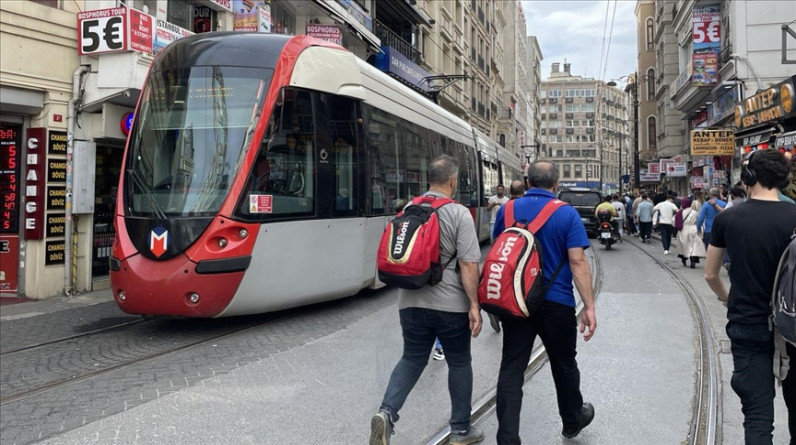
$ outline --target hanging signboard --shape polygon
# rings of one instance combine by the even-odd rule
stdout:
[[[130,51],[138,51],[148,53],[153,51],[154,17],[131,8],[121,7],[86,11],[77,13],[78,47],[79,55],[97,54]]]
[[[667,165],[667,169],[666,173],[667,177],[687,177],[687,167],[685,162],[672,162]]]
[[[639,178],[640,182],[659,182],[660,180],[660,173],[651,173],[641,172]]]
[[[45,188],[46,128],[28,128],[26,142],[27,151],[25,161],[25,201],[24,224],[24,235],[26,240],[39,240],[43,238],[44,228],[44,204]]]
[[[721,49],[721,16],[719,4],[695,6],[692,11],[692,37],[693,47],[692,62],[693,66],[692,81],[692,86],[711,86],[716,84],[718,77],[718,54]]]
[[[710,156],[717,155],[722,156],[734,154],[735,139],[733,131],[729,130],[691,130],[690,152],[691,156]]]
[[[657,174],[661,173],[660,164],[659,162],[652,162],[648,163],[648,172],[650,173]]]
[[[339,25],[334,25],[306,24],[306,33],[307,35],[331,42],[336,44],[342,46],[342,33]]]

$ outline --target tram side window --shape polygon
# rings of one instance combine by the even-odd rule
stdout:
[[[483,160],[482,163],[483,170],[484,206],[490,197],[496,194],[497,188],[499,181],[497,165],[487,160]]]
[[[286,88],[281,92],[266,129],[246,186],[245,201],[241,203],[241,211],[244,216],[256,219],[291,216],[308,216],[314,214],[314,130],[312,97],[308,92]]]
[[[349,99],[330,95],[328,99],[328,107],[331,119],[329,123],[332,155],[331,160],[334,175],[335,203],[333,210],[333,216],[354,216],[359,214],[359,179],[360,173],[357,137],[357,120],[355,102]]]
[[[406,204],[408,195],[405,178],[406,168],[406,151],[399,145],[397,133],[398,118],[373,107],[365,106],[364,109],[369,112],[368,139],[370,146],[370,164],[371,176],[370,180],[371,194],[371,215],[396,213],[396,209]]]
[[[425,193],[428,187],[428,167],[431,161],[428,138],[428,133],[426,129],[401,119],[398,132],[399,144],[406,149],[406,169],[405,180],[407,188],[407,194],[406,199],[409,201],[415,197]]]

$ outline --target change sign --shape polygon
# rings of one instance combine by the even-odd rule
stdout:
[[[734,133],[730,130],[691,130],[691,147],[690,154],[693,156],[725,156],[734,154]]]

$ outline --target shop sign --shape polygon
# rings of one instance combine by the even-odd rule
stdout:
[[[46,238],[57,237],[64,237],[65,231],[65,224],[66,218],[64,212],[59,214],[47,214],[46,233]]]
[[[129,111],[128,113],[124,114],[120,122],[120,128],[122,132],[125,136],[128,136],[133,123],[134,113]]]
[[[693,189],[703,189],[707,187],[707,182],[705,177],[701,176],[692,176],[690,181],[692,190]]]
[[[377,55],[374,66],[385,72],[390,73],[402,79],[423,91],[428,91],[428,84],[423,80],[431,75],[429,73],[388,45],[381,45],[382,52]]]
[[[711,52],[697,53],[693,54],[693,65],[692,86],[697,87],[712,86],[716,84],[718,80],[718,51],[709,51]]]
[[[660,163],[658,162],[652,162],[648,163],[648,171],[649,173],[660,174],[661,172]]]
[[[733,87],[712,102],[708,108],[708,126],[711,126],[720,121],[733,114],[735,104],[739,99],[739,90],[737,87]]]
[[[211,24],[212,16],[212,11],[210,8],[202,6],[195,6],[193,9],[193,29],[198,33],[203,33],[208,32],[212,30]]]
[[[48,186],[47,189],[47,210],[64,210],[66,206],[66,188],[62,186]]]
[[[65,159],[48,159],[47,161],[48,167],[47,182],[54,182],[65,183],[66,179],[67,163]]]
[[[26,240],[39,240],[43,238],[44,201],[45,187],[46,128],[30,128],[27,130],[26,145],[27,150],[25,161],[25,200],[24,223],[24,234]]]
[[[721,48],[721,21],[720,6],[717,4],[696,6],[692,9],[692,36],[693,48],[692,61],[693,65],[692,86],[698,87],[715,85],[718,77],[718,54]]]
[[[767,129],[767,130],[748,135],[741,137],[736,138],[737,146],[740,147],[755,146],[759,144],[768,142],[773,134],[773,129]]]
[[[130,51],[138,51],[148,53],[153,52],[154,18],[132,8],[120,7],[78,12],[77,17],[78,41],[78,54],[83,55]]]
[[[46,248],[45,257],[45,265],[55,265],[64,264],[65,254],[65,240],[59,240],[57,241],[47,241],[45,244]]]
[[[691,130],[690,156],[708,156],[717,155],[722,156],[734,154],[734,133],[730,130]]]
[[[222,9],[227,12],[232,12],[233,5],[233,1],[231,0],[209,0],[209,2],[220,7],[220,9]],[[254,2],[254,0],[250,0],[250,4]]]
[[[155,53],[157,53],[170,43],[184,37],[195,34],[193,32],[163,20],[158,19],[153,49]]]
[[[672,159],[661,159],[659,160],[660,168],[660,172],[663,174],[667,174],[669,165],[674,162],[676,162]]]
[[[331,42],[336,44],[342,46],[342,33],[339,25],[329,25],[307,24],[306,27],[306,35]]]
[[[659,182],[660,180],[660,173],[654,173],[640,172],[639,178],[640,182]]]
[[[784,133],[777,136],[776,143],[776,148],[779,149],[789,150],[796,146],[796,131],[791,131],[793,132]]]
[[[266,4],[259,7],[259,14],[258,31],[260,32],[271,33],[271,14],[270,5]]]
[[[0,233],[17,233],[19,229],[19,207],[20,197],[19,185],[20,181],[19,172],[21,156],[21,138],[20,129],[13,127],[0,127],[0,192],[2,207],[0,211],[2,215],[0,226]]]
[[[667,177],[687,177],[687,167],[685,162],[672,162],[667,165],[666,173]]]
[[[735,108],[735,124],[739,129],[743,129],[766,123],[777,119],[781,119],[796,116],[796,107],[794,107],[794,82],[796,75],[777,85],[760,92],[736,105]]]
[[[19,242],[19,235],[0,235],[0,293],[14,293],[18,292]]]
[[[50,130],[48,137],[48,154],[62,155],[66,155],[67,151],[67,132],[61,131]]]

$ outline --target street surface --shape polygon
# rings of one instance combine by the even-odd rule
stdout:
[[[46,443],[50,444],[217,443],[267,444],[298,443],[337,444],[363,443],[369,435],[369,420],[378,407],[391,371],[402,353],[395,290],[380,290],[332,303],[252,317],[216,320],[152,320],[138,323],[138,318],[120,312],[107,295],[80,296],[67,303],[41,301],[2,307],[0,333],[2,403],[0,429],[3,444]],[[698,291],[708,309],[719,355],[722,402],[718,437],[730,445],[743,443],[741,404],[729,386],[733,364],[724,332],[725,308],[715,299],[702,278],[704,263],[695,270],[683,268],[675,255],[663,257],[659,242],[643,246],[634,239],[608,251],[598,244],[588,251],[599,256],[602,269],[602,289],[597,300],[598,331],[589,343],[579,342],[578,353],[584,399],[595,404],[596,420],[574,441],[563,440],[549,367],[544,365],[526,385],[521,430],[525,443],[638,444],[679,444],[687,439],[695,386],[696,352],[694,320],[682,289],[633,243],[661,258]],[[449,407],[446,364],[432,360],[403,408],[392,444],[424,444],[447,425]],[[473,341],[474,401],[495,387],[502,339],[486,322],[481,335]],[[13,350],[130,321],[134,324],[25,351]],[[784,403],[778,398],[774,443],[788,442]],[[24,391],[73,376],[84,376],[65,385],[15,399]],[[483,443],[493,444],[497,422],[493,412],[479,423],[488,435]]]

